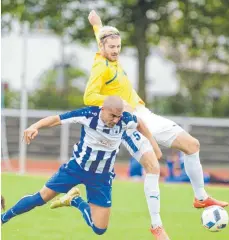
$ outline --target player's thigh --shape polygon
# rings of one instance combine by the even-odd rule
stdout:
[[[144,121],[147,126],[155,139],[157,143],[165,147],[169,148],[171,147],[173,142],[181,132],[185,131],[184,130],[174,122],[168,119],[153,113],[148,109],[143,106],[138,108],[137,109],[135,113],[135,114]]]
[[[172,143],[172,148],[178,149],[178,150],[182,151],[187,154],[192,154],[198,151],[199,151],[199,149],[200,145],[198,140],[190,135],[190,134],[184,131],[180,133]]]
[[[91,210],[91,214],[93,222],[97,228],[99,228],[104,229],[108,227],[110,215],[111,210],[110,206],[109,208],[102,207],[91,203],[89,203]]]
[[[158,160],[152,146],[146,137],[145,137],[138,131],[126,131],[123,135],[123,140],[122,142],[131,155],[142,165],[146,173],[159,174],[160,170]]]
[[[52,190],[53,191],[59,193],[66,193],[73,187],[78,184],[82,183],[83,174],[84,174],[82,170],[75,161],[76,160],[71,160],[67,163],[62,165],[61,166],[57,172],[46,182],[45,187]]]
[[[130,130],[128,130],[124,132],[122,140],[122,143],[131,155],[138,161],[140,161],[144,154],[148,152],[153,154],[153,150],[152,146],[146,137],[142,135],[139,131],[135,130],[136,131]]]

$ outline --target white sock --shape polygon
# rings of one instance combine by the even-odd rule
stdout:
[[[202,166],[200,162],[199,155],[199,151],[195,153],[190,155],[184,155],[184,162],[185,170],[187,174],[190,179],[191,184],[194,191],[195,197],[199,200],[205,200],[208,196],[204,188],[204,179]]]
[[[162,226],[162,223],[160,215],[160,199],[159,180],[159,174],[146,174],[144,184],[144,189],[147,202],[149,211],[150,214],[152,227],[154,228],[158,226]]]

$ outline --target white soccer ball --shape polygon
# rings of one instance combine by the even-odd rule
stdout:
[[[229,219],[227,211],[223,208],[218,206],[211,206],[207,208],[206,207],[202,214],[201,220],[204,227],[213,232],[216,232],[221,230],[227,226]]]

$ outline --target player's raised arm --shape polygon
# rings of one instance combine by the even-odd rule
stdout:
[[[147,126],[145,124],[140,118],[137,118],[138,124],[137,128],[139,132],[141,132],[150,142],[158,159],[160,159],[162,157],[162,153],[156,141],[153,137]]]
[[[47,127],[51,127],[56,126],[61,124],[60,118],[59,115],[54,115],[56,116],[51,116],[44,118],[33,124],[28,128],[24,131],[24,135],[23,137],[24,141],[28,144],[30,144],[31,140],[33,140],[38,134],[38,130],[41,128]]]
[[[88,19],[90,23],[93,27],[93,28],[95,35],[98,45],[99,45],[100,40],[99,37],[98,32],[99,34],[99,29],[103,26],[102,23],[101,19],[97,13],[96,14],[95,10],[92,10],[89,14]]]

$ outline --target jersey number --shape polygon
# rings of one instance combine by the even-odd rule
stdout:
[[[138,132],[136,130],[133,134],[136,140],[140,140],[141,138]]]

